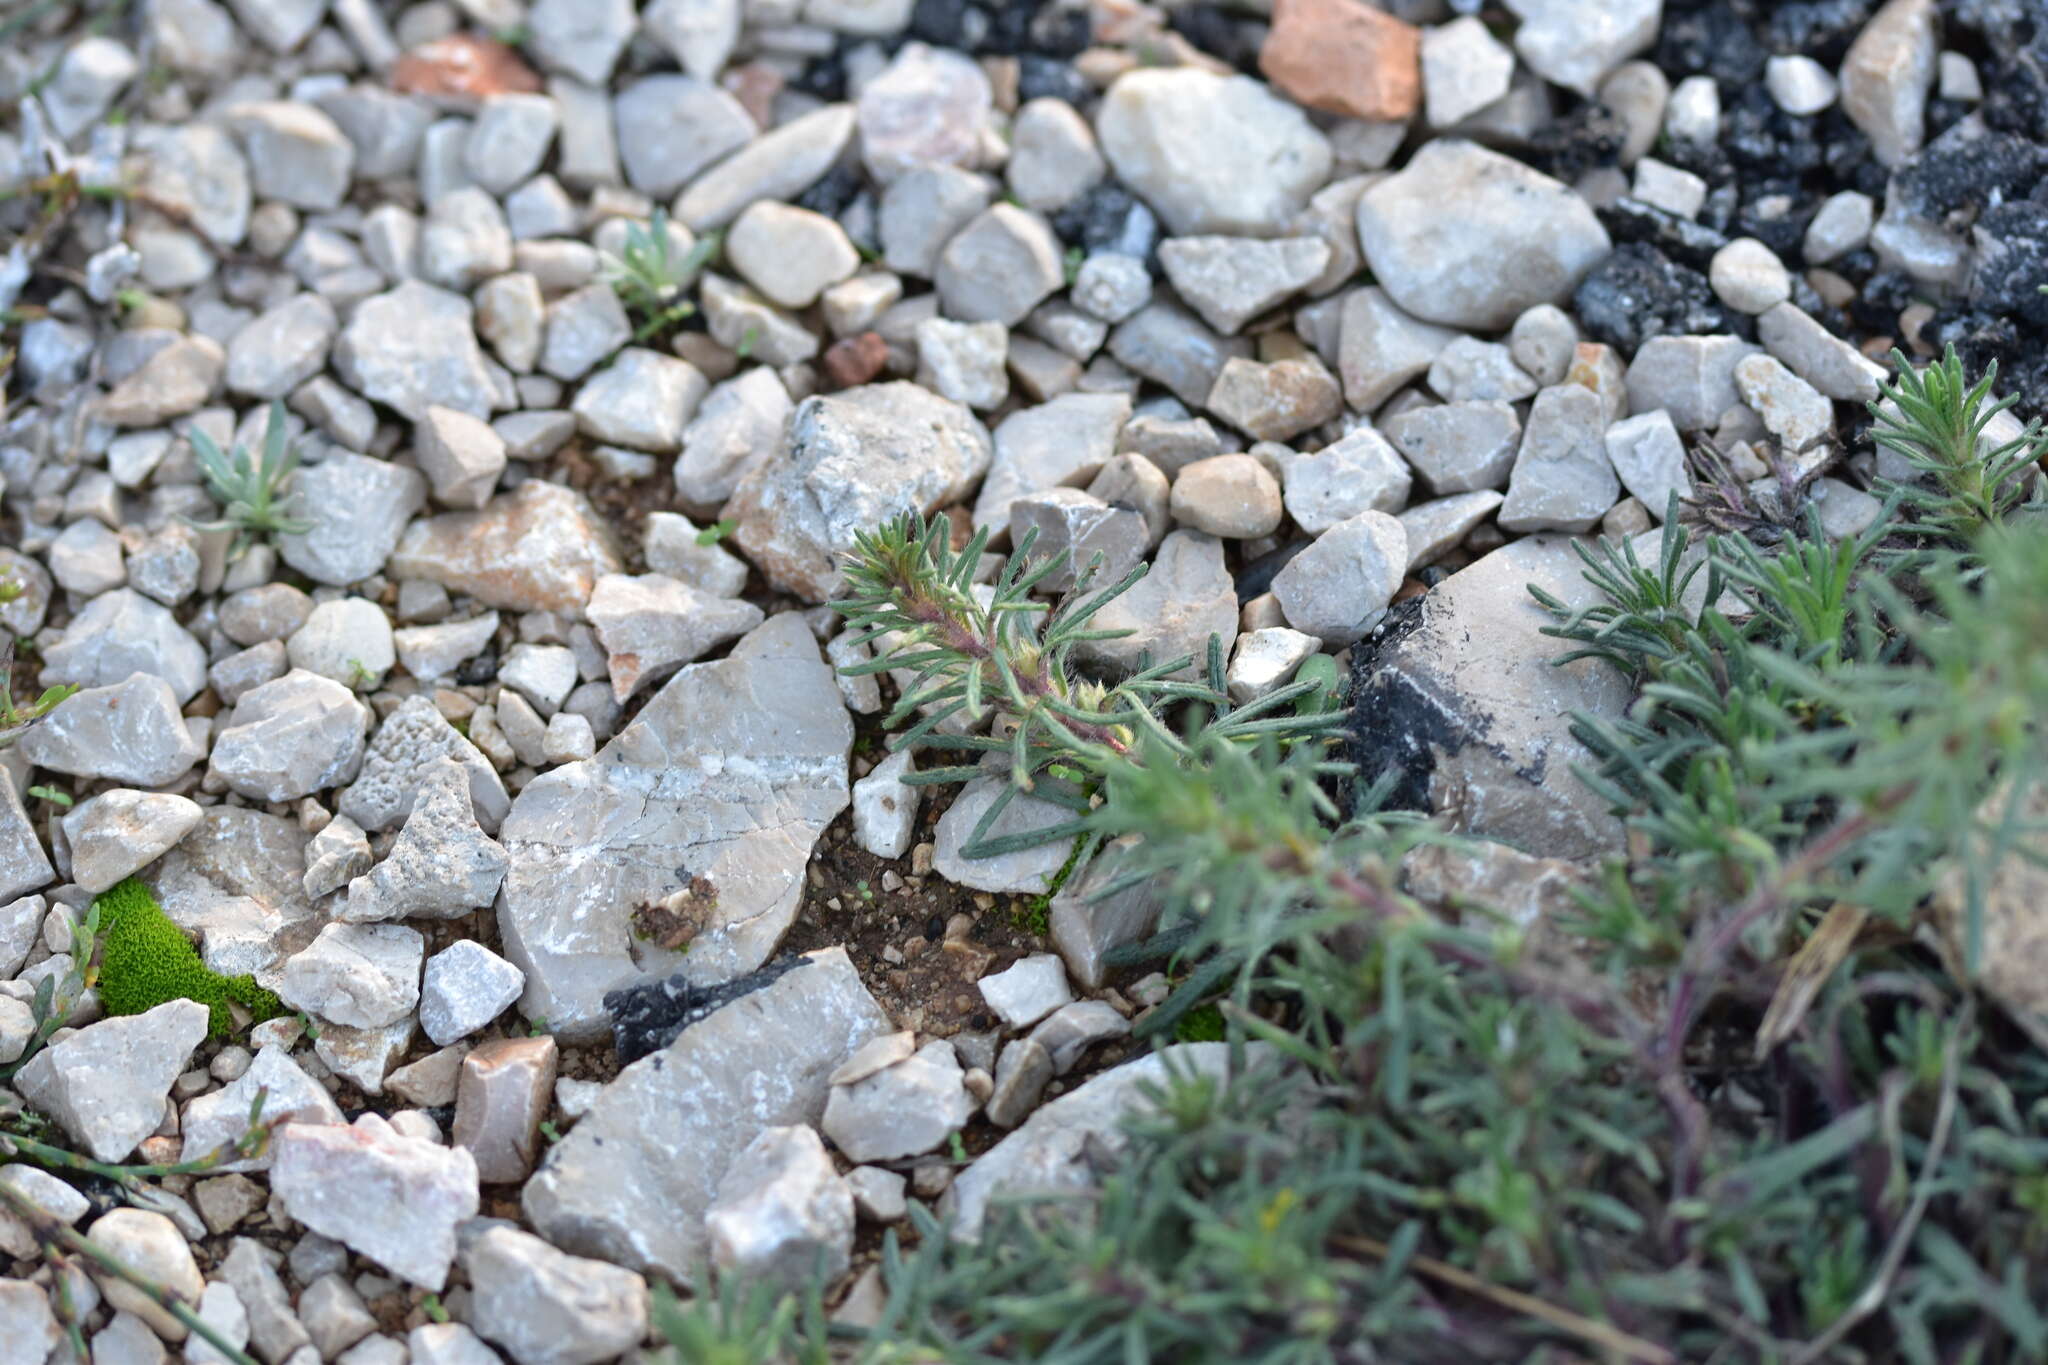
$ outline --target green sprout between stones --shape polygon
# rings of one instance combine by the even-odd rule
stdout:
[[[625,243],[617,256],[607,256],[603,264],[606,278],[624,306],[639,319],[633,338],[637,343],[673,327],[693,315],[696,307],[685,295],[703,267],[718,253],[722,239],[719,233],[706,234],[679,252],[666,210],[656,207],[647,222],[628,222]]]
[[[5,749],[20,738],[36,722],[46,716],[78,689],[76,685],[62,684],[46,688],[32,701],[24,705],[14,702],[11,685],[16,641],[11,632],[0,631],[0,749]],[[19,582],[9,578],[0,578],[0,607],[17,600],[27,591]]]
[[[236,535],[229,556],[240,555],[258,536],[304,534],[313,530],[315,522],[286,512],[289,484],[297,466],[297,454],[289,439],[285,407],[281,400],[272,400],[261,456],[255,459],[238,443],[227,453],[200,426],[189,426],[187,433],[209,491],[224,511],[220,520],[193,523],[197,529],[212,531],[232,530]]]

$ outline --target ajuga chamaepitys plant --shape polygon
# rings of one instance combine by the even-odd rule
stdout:
[[[1886,386],[1873,434],[1912,477],[1877,484],[1878,513],[1854,535],[1824,530],[1807,456],[1781,458],[1768,506],[1706,465],[1652,550],[1621,541],[1580,546],[1599,603],[1576,612],[1549,598],[1560,657],[1595,656],[1635,686],[1625,714],[1575,720],[1593,759],[1581,775],[1627,822],[1628,852],[1580,875],[1569,907],[1528,928],[1487,902],[1424,895],[1415,872],[1437,858],[1533,864],[1532,854],[1453,838],[1412,813],[1379,809],[1382,784],[1329,762],[1319,683],[1234,711],[1221,694],[1218,651],[1196,683],[1151,667],[1124,679],[1084,677],[1071,654],[1114,585],[1039,600],[1047,572],[1021,544],[991,588],[970,581],[983,540],[952,550],[944,523],[888,526],[860,542],[846,610],[887,668],[914,674],[891,719],[916,746],[1003,756],[1019,789],[1065,784],[1069,836],[1119,844],[1106,891],[1149,877],[1164,906],[1158,937],[1124,953],[1167,968],[1178,991],[1140,1030],[1163,1039],[1188,1003],[1217,1005],[1239,1064],[1230,1080],[1191,1076],[1164,1087],[1087,1196],[1012,1205],[965,1245],[927,1218],[885,1246],[882,1322],[838,1346],[855,1360],[1317,1362],[1568,1359],[1943,1362],[2048,1359],[2048,986],[2048,959],[2015,975],[2012,961],[2048,942],[2029,877],[2048,879],[2048,763],[2038,717],[2048,713],[2048,512],[2030,502],[2045,444],[2037,427],[1987,440],[1990,384],[1966,384],[1953,356]],[[788,1313],[779,1350],[820,1347]],[[948,765],[922,778],[955,782],[983,769]]]

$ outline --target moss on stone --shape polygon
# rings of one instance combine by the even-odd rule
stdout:
[[[230,1002],[242,1005],[259,1022],[285,1013],[278,996],[258,986],[252,976],[225,977],[206,968],[196,947],[164,912],[147,886],[130,877],[102,894],[97,901],[101,926],[101,962],[97,986],[102,1003],[109,1015],[137,1015],[171,1000],[188,999],[206,1005],[210,1014],[209,1037],[226,1038],[233,1025]]]

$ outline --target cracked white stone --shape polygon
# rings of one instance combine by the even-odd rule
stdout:
[[[848,801],[847,762],[853,731],[832,674],[801,616],[783,613],[739,641],[725,660],[685,665],[593,759],[550,769],[523,788],[499,834],[511,858],[498,911],[506,956],[529,974],[522,1008],[529,1018],[545,1017],[564,1042],[588,1041],[606,1035],[605,991],[680,970],[705,985],[750,971],[766,960],[794,919],[810,845]],[[716,909],[683,955],[635,939],[618,907],[659,900],[701,876],[717,887]]]

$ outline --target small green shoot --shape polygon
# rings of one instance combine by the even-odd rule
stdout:
[[[646,223],[628,223],[623,252],[604,261],[606,279],[627,309],[640,318],[633,337],[639,343],[671,328],[693,315],[696,307],[685,295],[704,265],[717,254],[722,240],[720,233],[707,234],[679,253],[665,209],[656,208]]]
[[[253,460],[239,443],[226,453],[205,431],[195,425],[188,428],[188,435],[210,493],[223,507],[223,516],[216,521],[193,523],[197,529],[210,531],[231,530],[236,533],[229,557],[240,556],[258,536],[306,534],[314,528],[314,521],[288,514],[283,503],[297,464],[297,455],[288,438],[285,408],[282,400],[272,400],[261,460]]]
[[[695,538],[696,544],[701,547],[709,547],[715,545],[728,536],[738,527],[737,519],[724,518],[698,531]]]

